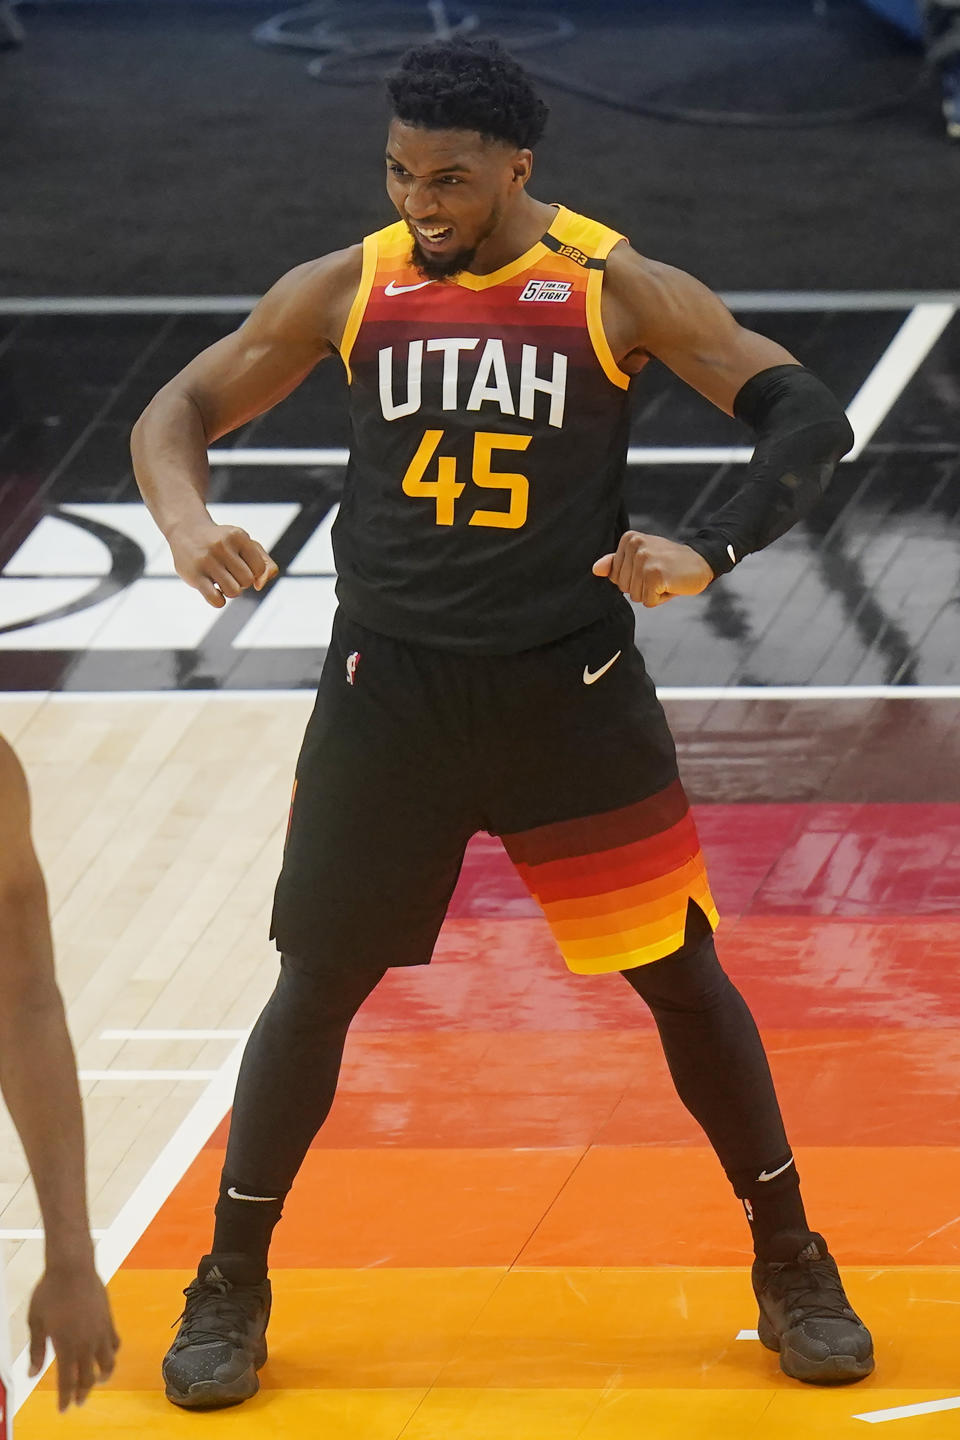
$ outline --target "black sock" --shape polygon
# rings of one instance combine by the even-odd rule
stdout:
[[[771,1250],[779,1252],[779,1247],[772,1244],[776,1236],[784,1232],[808,1233],[809,1229],[801,1195],[797,1168],[791,1153],[787,1152],[759,1170],[753,1169],[730,1175],[735,1192],[741,1200],[751,1229],[755,1253],[760,1260],[772,1258]]]
[[[220,1190],[215,1212],[216,1220],[211,1253],[216,1256],[243,1255],[256,1274],[256,1279],[247,1279],[247,1265],[242,1283],[257,1283],[266,1277],[268,1250],[274,1228],[281,1216],[286,1191],[260,1193],[257,1187],[250,1186],[224,1172],[221,1178]],[[220,1265],[227,1279],[233,1279],[228,1266]]]

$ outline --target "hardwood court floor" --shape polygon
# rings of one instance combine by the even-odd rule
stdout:
[[[673,715],[700,801],[715,754],[740,727],[738,803],[698,804],[697,816],[721,911],[720,953],[759,1017],[797,1153],[812,1223],[824,1230],[840,1259],[851,1296],[877,1335],[878,1372],[857,1387],[820,1392],[787,1380],[755,1338],[746,1228],[710,1150],[673,1095],[650,1019],[619,977],[571,977],[495,840],[475,841],[431,969],[390,975],[356,1020],[332,1117],[312,1148],[276,1238],[271,1352],[259,1398],[240,1409],[197,1417],[166,1404],[157,1377],[184,1286],[210,1235],[210,1211],[227,1132],[212,1118],[205,1142],[111,1282],[124,1344],[115,1381],[69,1421],[75,1435],[343,1436],[363,1440],[612,1440],[865,1434],[861,1415],[959,1395],[960,1169],[956,1100],[960,1071],[959,887],[960,817],[949,702],[901,699],[865,715],[853,699],[835,726],[818,702],[773,702]],[[51,880],[61,969],[84,1067],[210,1069],[220,1066],[228,1041],[102,1041],[103,1028],[244,1028],[255,1016],[274,974],[264,929],[294,758],[309,699],[254,698],[0,700],[0,723],[25,757],[37,797],[38,840]],[[119,1204],[189,1108],[202,1083],[113,1080],[88,1084],[95,1224],[110,1230]],[[920,711],[928,744],[914,766],[858,768],[856,736],[917,733]],[[52,1440],[54,1425],[50,1375],[17,1416],[19,1440]],[[958,1409],[890,1419],[893,1435],[943,1440],[960,1433]],[[24,1279],[38,1246],[27,1241],[17,1275]],[[800,766],[794,744],[805,734],[812,755]],[[33,1214],[18,1191],[16,1224]]]

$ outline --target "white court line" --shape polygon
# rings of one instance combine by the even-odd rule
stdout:
[[[852,685],[848,686],[783,686],[657,687],[658,698],[671,702],[767,700],[778,701],[909,700],[960,700],[960,685],[925,686],[913,685]],[[304,701],[312,699],[316,687],[303,687],[296,689],[287,688],[248,690],[217,689],[90,691],[52,691],[0,692],[0,708],[4,701],[45,703],[182,702],[243,702]]]
[[[275,447],[265,448],[212,449],[207,452],[210,465],[251,466],[274,466],[319,465],[342,466],[348,463],[350,451],[345,448],[304,448],[296,449]]]
[[[759,1341],[759,1334],[757,1329],[741,1329],[736,1336],[737,1340]]]
[[[126,1070],[116,1069],[80,1069],[79,1074],[80,1081],[122,1080],[127,1081],[173,1081],[212,1080],[219,1073],[215,1070],[201,1069],[185,1070],[163,1069]]]
[[[956,307],[953,303],[919,303],[906,319],[848,407],[847,414],[855,435],[854,447],[845,458],[848,462],[859,456],[908,384],[953,317]]]
[[[140,690],[96,691],[47,691],[7,692],[0,690],[0,707],[5,700],[18,701],[34,701],[38,704],[69,701],[90,702],[187,702],[202,703],[217,700],[263,701],[267,698],[280,701],[311,700],[316,686],[297,689],[256,690],[174,689],[167,691]]]
[[[193,314],[248,313],[261,297],[255,295],[245,296],[216,296],[41,297],[16,297],[0,300],[0,315],[24,316],[41,315],[72,315],[153,314],[164,315]]]
[[[240,1029],[109,1029],[101,1032],[99,1038],[103,1040],[141,1040],[145,1041],[162,1040],[236,1040],[244,1037],[248,1031]]]
[[[96,1254],[99,1273],[105,1282],[112,1277],[145,1231],[229,1109],[245,1041],[240,1040],[159,1154],[98,1244]],[[42,1377],[28,1375],[29,1350],[26,1346],[15,1360],[12,1376],[15,1414]],[[52,1350],[43,1370],[53,1361]]]
[[[255,295],[180,296],[16,297],[0,299],[0,315],[22,315],[197,314],[246,313],[262,298]],[[932,303],[960,304],[960,290],[930,291],[896,290],[892,291],[799,291],[717,292],[730,308],[757,312],[798,311],[866,311],[910,309],[919,304]]]
[[[41,1228],[0,1228],[0,1241],[26,1241],[43,1240],[46,1232]],[[96,1241],[105,1235],[106,1231],[97,1229],[90,1232],[92,1236]]]
[[[769,312],[784,311],[838,311],[859,312],[910,309],[917,305],[943,303],[960,306],[960,290],[926,291],[903,290],[899,291],[810,291],[720,292],[723,300],[732,309]]]
[[[214,466],[245,467],[249,466],[288,467],[312,465],[325,466],[346,466],[350,453],[347,448],[269,448],[239,447],[235,449],[213,449],[208,451],[208,461]],[[715,464],[748,463],[753,453],[752,446],[692,447],[641,447],[628,447],[626,460],[628,465]]]
[[[772,700],[783,701],[827,701],[877,699],[885,700],[914,699],[920,700],[939,699],[960,700],[960,686],[952,685],[936,686],[854,685],[848,686],[803,686],[657,687],[657,694],[661,700],[676,701]]]
[[[874,1424],[952,1410],[960,1409],[960,1396],[940,1400],[924,1402],[856,1414],[852,1418]]]

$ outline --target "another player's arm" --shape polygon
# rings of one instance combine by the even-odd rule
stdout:
[[[211,443],[274,406],[300,384],[319,361],[337,350],[361,275],[362,253],[359,246],[295,268],[275,284],[238,329],[203,351],[157,393],[135,424],[130,442],[136,479],[146,505],[169,542],[178,574],[217,609],[248,587],[261,588],[278,573],[275,563],[257,541],[238,527],[216,525],[205,508],[210,474],[206,451]]]
[[[86,1201],[83,1122],[75,1058],[55,974],[45,885],[30,837],[29,795],[23,772],[11,748],[0,737],[0,1087],[26,1154],[44,1222],[46,1268],[30,1302],[29,1318],[32,1374],[41,1368],[48,1338],[53,1342],[58,1364],[60,1410],[85,1399],[95,1381],[110,1376],[118,1343],[106,1294],[95,1270]]]
[[[852,445],[854,436],[841,406],[829,390],[782,346],[739,325],[717,296],[690,275],[643,257],[622,244],[611,253],[604,290],[604,323],[614,354],[624,371],[636,371],[652,355],[719,408],[750,425],[758,439],[743,487],[684,544],[631,531],[622,537],[615,554],[602,557],[593,568],[647,607],[677,596],[701,593],[716,575],[727,572],[748,554],[764,548],[809,512],[821,497],[839,459]]]

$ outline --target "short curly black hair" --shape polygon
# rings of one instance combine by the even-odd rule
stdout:
[[[399,67],[386,81],[394,116],[407,124],[432,129],[460,129],[474,131],[491,140],[512,144],[520,148],[532,148],[542,137],[549,111],[543,101],[538,97],[525,71],[496,40],[438,42],[411,49],[401,59]]]

